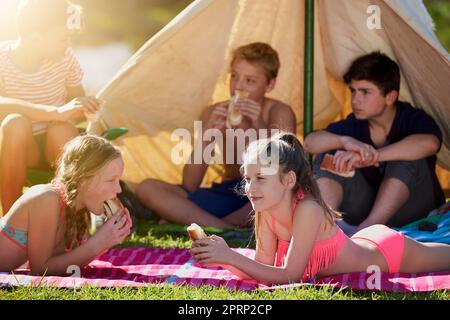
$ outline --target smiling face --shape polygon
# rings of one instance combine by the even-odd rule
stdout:
[[[352,110],[357,120],[368,120],[380,117],[384,114],[387,108],[395,103],[397,95],[396,91],[392,91],[385,96],[381,90],[372,82],[364,80],[352,80],[349,86],[352,97]]]
[[[281,180],[278,173],[274,174],[264,174],[262,173],[268,170],[261,170],[264,168],[259,164],[246,164],[244,168],[245,192],[251,203],[254,210],[257,211],[275,211],[282,201],[290,197],[293,185],[291,181],[289,181],[288,177],[283,177]]]
[[[267,77],[264,69],[262,66],[255,63],[250,63],[244,59],[238,59],[233,63],[231,67],[230,90],[230,96],[234,95],[235,90],[239,90],[247,92],[249,95],[249,99],[260,102],[264,98],[265,94],[273,89],[275,85],[275,78],[269,81]]]
[[[104,213],[104,207],[103,205],[104,201],[115,198],[117,194],[121,192],[121,188],[119,182],[124,170],[124,163],[122,157],[119,157],[112,160],[99,170],[97,174],[81,183],[79,189],[79,194],[77,200],[80,206],[84,206],[91,212],[97,215],[100,215]]]

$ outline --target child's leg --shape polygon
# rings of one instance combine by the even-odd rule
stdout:
[[[2,137],[0,159],[0,183],[3,214],[6,214],[17,199],[21,196],[23,187],[26,177],[26,173],[27,167],[34,167],[39,165],[41,161],[41,156],[39,148],[32,134],[32,125],[29,119],[18,114],[10,114],[1,122],[1,135]]]
[[[53,167],[56,165],[55,162],[60,154],[65,144],[79,134],[78,130],[73,124],[66,122],[52,122],[47,129],[47,133],[45,149],[45,157],[48,163]]]
[[[398,210],[402,207],[409,197],[410,193],[408,187],[400,180],[393,178],[388,178],[383,181],[380,187],[371,211],[368,218],[360,227],[366,227],[375,224],[382,224],[391,226],[393,224],[388,223],[395,215]]]
[[[314,175],[319,187],[323,199],[327,205],[336,210],[342,211],[344,220],[349,224],[355,226],[360,224],[368,216],[376,195],[376,191],[369,183],[360,170],[356,170],[355,176],[351,178],[346,178],[329,172],[324,170],[320,169],[320,164],[323,158],[323,154],[317,156],[313,163]]]
[[[323,199],[326,204],[335,210],[339,210],[342,204],[344,194],[342,185],[335,179],[334,175],[330,173],[320,169],[320,165],[324,157],[324,154],[320,154],[315,157],[313,162],[313,166],[314,174],[316,179]]]
[[[252,207],[250,202],[245,205],[233,213],[230,214],[224,217],[223,220],[224,221],[236,226],[244,228],[248,227],[252,227],[254,219],[250,213],[252,212]]]
[[[412,273],[429,272],[450,271],[450,245],[439,243],[424,243],[418,242],[406,236],[405,235],[404,254],[400,268],[400,272]]]
[[[136,193],[141,202],[148,207],[153,210],[162,218],[177,224],[186,225],[193,223],[205,226],[212,226],[222,228],[232,227],[233,226],[207,212],[198,206],[187,198],[187,192],[177,185],[173,185],[162,181],[151,179],[149,179],[142,182],[137,188]]]
[[[372,215],[386,215],[391,217],[384,223],[394,227],[400,227],[426,217],[429,212],[438,207],[445,202],[445,198],[441,190],[437,189],[433,182],[433,176],[426,159],[414,161],[392,161],[387,164],[386,169],[385,177],[381,186],[372,210]]]

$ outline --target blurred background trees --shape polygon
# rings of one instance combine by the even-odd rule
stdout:
[[[437,36],[444,47],[449,53],[450,49],[450,0],[425,0],[424,2],[434,21],[436,29]]]

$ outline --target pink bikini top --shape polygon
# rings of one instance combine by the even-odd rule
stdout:
[[[312,251],[306,268],[302,278],[302,282],[306,282],[314,277],[317,273],[326,268],[334,262],[338,253],[340,252],[346,240],[346,236],[340,228],[338,228],[338,232],[333,236],[328,239],[321,240],[316,242]],[[290,245],[290,241],[283,240],[278,238],[277,250],[275,262],[275,266],[284,266],[286,255]],[[306,198],[302,190],[298,191],[294,200],[292,214],[292,221],[293,219],[293,215],[298,202]],[[276,235],[275,222],[274,217],[272,215],[272,230]]]

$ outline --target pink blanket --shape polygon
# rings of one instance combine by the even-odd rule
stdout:
[[[287,288],[301,286],[307,284],[295,284],[273,287],[268,287],[251,280],[240,280],[230,272],[219,267],[209,268],[202,267],[192,262],[189,252],[184,249],[125,248],[127,249],[113,249],[100,256],[79,273],[76,267],[71,270],[66,277],[47,276],[43,277],[30,276],[27,269],[20,269],[12,273],[0,273],[0,287],[15,286],[51,286],[71,288],[87,285],[98,287],[138,287],[152,285],[158,285],[166,283],[187,284],[195,286],[208,285],[216,287],[223,286],[229,289],[243,290]],[[358,290],[381,290],[391,292],[420,292],[433,291],[439,289],[450,289],[450,271],[445,273],[409,274],[389,274],[383,273],[378,280],[374,274],[358,273],[347,274],[317,279],[316,284],[339,287],[348,287]],[[254,257],[254,250],[248,249],[235,249],[249,257]]]

